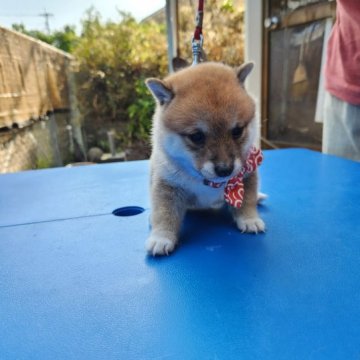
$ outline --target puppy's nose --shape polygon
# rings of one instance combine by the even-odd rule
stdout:
[[[233,165],[228,166],[226,165],[220,164],[222,165],[216,165],[215,168],[215,173],[220,177],[225,177],[230,175],[233,171]]]

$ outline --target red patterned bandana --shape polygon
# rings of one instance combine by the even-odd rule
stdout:
[[[227,183],[225,182],[216,183],[205,179],[204,184],[215,188],[219,188],[225,184],[226,184],[224,191],[224,197],[226,202],[233,207],[240,208],[242,204],[244,195],[244,188],[243,179],[245,175],[254,172],[258,166],[262,163],[263,157],[261,150],[254,147],[252,147],[245,163],[238,174],[230,179]]]

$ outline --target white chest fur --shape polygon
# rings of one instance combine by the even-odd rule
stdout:
[[[222,206],[224,202],[224,186],[218,188],[214,188],[206,185],[200,182],[192,183],[188,188],[189,191],[196,196],[196,203],[194,208],[218,208]]]
[[[167,164],[167,166],[163,166],[161,170],[157,169],[160,173],[160,177],[173,186],[178,187],[188,193],[191,200],[188,207],[197,209],[216,208],[220,208],[224,203],[224,185],[219,188],[214,188],[203,183],[203,179],[200,177],[192,176],[180,170],[173,165]]]

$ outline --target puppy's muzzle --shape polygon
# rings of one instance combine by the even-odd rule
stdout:
[[[231,165],[217,164],[214,169],[217,176],[222,177],[226,177],[232,174],[234,167],[235,166]]]

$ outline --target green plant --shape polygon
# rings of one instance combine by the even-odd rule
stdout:
[[[152,120],[152,116],[154,112],[155,107],[155,103],[146,86],[143,78],[136,80],[135,87],[136,100],[128,107],[127,111],[129,118],[129,122],[127,130],[129,135],[130,139],[137,138],[143,140],[148,140],[150,132]]]
[[[85,118],[85,126],[89,128],[96,124],[112,124],[112,128],[116,129],[123,143],[129,143],[135,139],[144,139],[148,137],[153,107],[153,102],[143,83],[143,79],[147,77],[163,77],[167,70],[167,45],[164,25],[153,23],[139,23],[127,13],[120,13],[120,22],[103,22],[95,9],[91,8],[87,12],[83,24],[83,31],[74,53],[78,60],[78,71],[76,76],[78,84],[78,98],[82,113]]]

